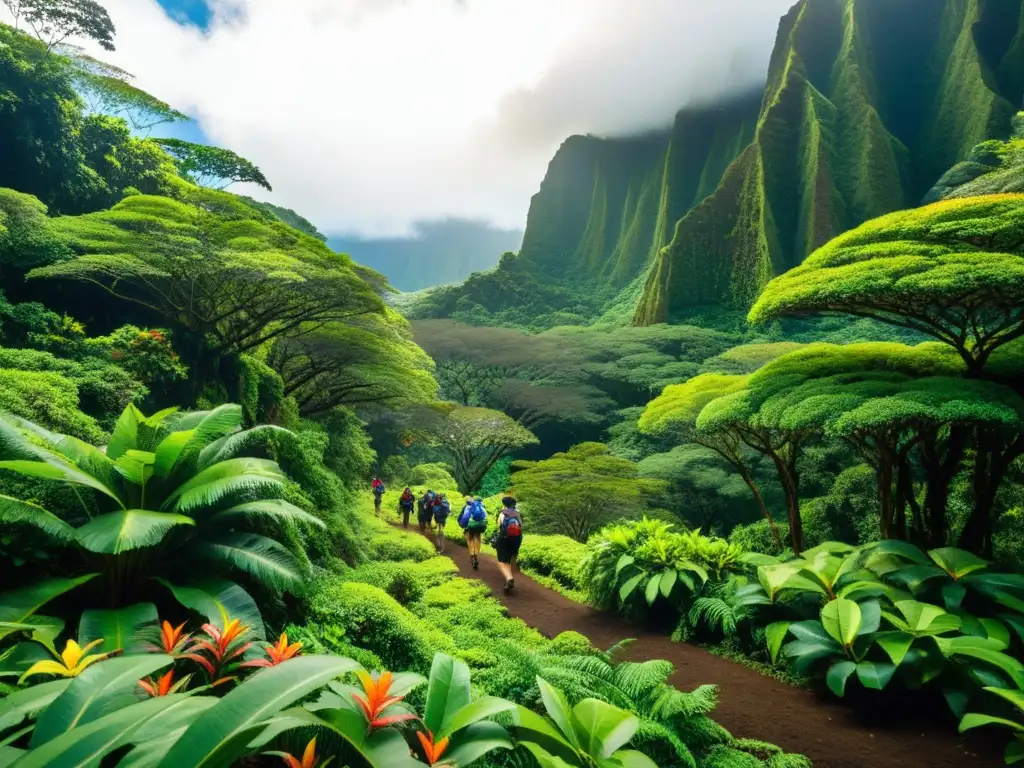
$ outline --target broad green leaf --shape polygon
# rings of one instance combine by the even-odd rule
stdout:
[[[658,768],[657,764],[643,753],[633,750],[619,750],[613,757],[619,764],[623,768]]]
[[[645,596],[648,606],[652,606],[658,597],[661,579],[661,574],[655,574],[647,583],[645,590]]]
[[[508,732],[498,724],[490,722],[477,722],[460,731],[442,757],[443,763],[451,765],[455,768],[467,768],[485,755],[497,749],[511,750],[514,746]]]
[[[129,404],[122,413],[117,422],[106,448],[106,455],[114,461],[124,454],[127,450],[139,447],[137,443],[139,422],[146,418],[134,404]]]
[[[904,632],[896,631],[882,633],[877,636],[875,641],[885,652],[889,657],[894,665],[900,665],[903,661],[914,640],[913,636]]]
[[[997,717],[981,714],[976,714],[972,713],[964,716],[959,725],[959,732],[963,733],[971,729],[983,726],[992,725],[997,725],[1008,728],[1018,733],[1024,733],[1024,726],[1013,721]]]
[[[58,697],[70,685],[71,681],[66,679],[34,685],[24,689],[17,690],[0,700],[0,733],[18,725],[25,719],[44,709]]]
[[[639,726],[639,719],[630,713],[600,700],[588,698],[573,706],[571,719],[579,742],[587,754],[596,757],[610,758],[612,754],[631,740]]]
[[[456,712],[446,724],[445,726],[435,733],[435,738],[440,739],[460,731],[470,725],[499,713],[512,710],[516,707],[515,703],[496,697],[486,696],[472,702]]]
[[[252,519],[262,518],[283,522],[293,522],[326,530],[326,523],[321,519],[282,499],[271,499],[269,500],[247,502],[216,513],[210,517],[210,521],[228,525],[232,524],[233,518]]]
[[[671,597],[671,593],[678,579],[678,573],[675,569],[669,568],[662,573],[659,586],[662,595],[667,599]]]
[[[19,589],[0,593],[0,622],[21,623],[48,602],[92,580],[97,574],[89,574],[81,577],[67,579],[59,578],[47,579]]]
[[[1024,600],[1019,599],[1008,593],[1001,591],[997,591],[994,595],[995,599],[1002,605],[1018,612],[1019,613],[1024,613]]]
[[[371,768],[416,768],[424,765],[410,755],[410,748],[398,730],[391,728],[371,730],[367,728],[364,716],[357,712],[346,710],[335,710],[321,713],[319,724],[326,727],[347,741],[362,757],[361,765],[365,764]],[[273,726],[265,731],[269,736],[279,729]]]
[[[150,603],[143,603],[116,610],[88,610],[83,612],[79,626],[78,643],[83,646],[97,639],[104,640],[98,651],[110,653],[120,650],[125,654],[147,653],[150,649],[150,644],[145,641],[142,636],[146,631],[158,625],[159,621],[156,606]]]
[[[20,679],[25,672],[35,664],[41,661],[53,660],[53,656],[40,644],[36,642],[20,642],[0,654],[0,678],[11,678]]]
[[[1012,690],[993,687],[986,687],[985,690],[998,696],[1011,703],[1018,709],[1024,712],[1024,691],[1020,690]]]
[[[950,654],[956,656],[966,656],[990,664],[1003,672],[1020,688],[1024,689],[1024,665],[1018,660],[998,651],[988,648],[962,644],[957,644],[950,649]],[[968,638],[956,638],[959,640]]]
[[[166,534],[175,526],[196,524],[191,518],[177,514],[137,509],[133,510],[122,510],[102,515],[91,520],[77,530],[76,537],[80,545],[86,550],[101,554],[119,554],[133,550],[157,545],[162,542]]]
[[[625,603],[643,579],[647,577],[647,573],[641,573],[632,577],[622,584],[619,591],[619,597],[621,602]]]
[[[520,743],[524,748],[528,750],[540,768],[574,768],[578,763],[571,765],[560,758],[551,754],[538,744],[528,741],[521,741]]]
[[[829,638],[828,642],[816,641],[795,641],[788,644],[783,648],[783,653],[793,661],[794,666],[799,673],[805,674],[820,660],[843,654],[843,647]]]
[[[862,661],[857,666],[857,676],[861,683],[867,688],[874,690],[881,690],[885,688],[891,680],[895,672],[896,668],[894,664],[866,661]]]
[[[829,689],[838,697],[843,697],[845,693],[845,689],[848,679],[857,670],[857,664],[848,660],[841,660],[833,663],[829,668],[826,675],[826,683]]]
[[[90,768],[99,765],[102,758],[114,751],[128,744],[133,734],[146,724],[150,718],[158,716],[163,711],[174,705],[188,694],[174,694],[142,701],[117,709],[66,732],[61,733],[37,747],[33,747],[18,763],[18,768]]]
[[[56,638],[64,631],[65,623],[62,618],[45,616],[36,614],[25,620],[33,629],[30,635],[31,640],[41,644],[53,653],[58,655],[55,645]]]
[[[58,542],[68,542],[74,540],[74,528],[41,506],[4,495],[0,495],[0,525],[19,524],[30,525]]]
[[[996,619],[984,618],[979,619],[979,620],[988,638],[998,641],[1004,649],[1009,647],[1011,640],[1010,630],[1000,621]]]
[[[231,619],[238,618],[246,625],[252,628],[254,638],[260,640],[265,639],[266,632],[263,620],[257,605],[251,596],[236,583],[221,579],[211,579],[187,585],[174,585],[163,579],[155,579],[172,592],[175,599],[184,606],[197,612],[219,626],[226,626]]]
[[[426,683],[428,680],[421,675],[410,672],[400,672],[393,674],[389,692],[391,696],[404,696],[416,688]]]
[[[572,723],[571,711],[567,700],[562,692],[552,686],[539,676],[537,681],[542,699],[548,715],[562,733],[562,739],[568,741],[574,748],[579,749],[581,744]]]
[[[881,554],[888,554],[895,555],[919,565],[929,565],[929,560],[926,554],[919,548],[907,542],[896,540],[885,540],[869,546],[872,558]]]
[[[912,591],[916,591],[926,582],[936,579],[943,579],[947,578],[947,574],[940,568],[933,565],[913,565],[898,570],[889,574],[888,578],[896,580],[907,585]]]
[[[214,562],[241,570],[272,590],[299,592],[304,588],[304,580],[300,565],[293,554],[280,543],[268,537],[252,533],[228,532],[204,537],[193,549],[196,554]]]
[[[987,567],[989,563],[967,551],[951,547],[930,550],[928,554],[932,560],[951,577],[957,580],[973,572]]]
[[[624,554],[618,559],[615,570],[616,577],[620,574],[622,570],[635,562],[635,558],[629,555]]]
[[[287,479],[276,462],[264,459],[246,458],[235,458],[208,467],[177,488],[165,501],[163,508],[183,513],[196,509],[213,505],[231,495],[263,488],[283,486]]]
[[[96,478],[79,470],[68,462],[58,458],[55,454],[52,459],[45,461],[16,460],[0,461],[0,470],[8,470],[27,477],[61,482],[87,487],[97,491],[115,500],[119,506],[125,506],[116,492]]]
[[[844,646],[849,647],[857,636],[862,624],[862,612],[860,606],[853,601],[841,598],[837,598],[824,606],[821,611],[821,617],[822,625],[831,637]]]
[[[778,594],[787,580],[797,572],[797,568],[789,564],[781,564],[770,566],[762,566],[758,568],[758,580],[773,603]]]
[[[836,645],[836,642],[828,633],[820,621],[808,620],[809,621],[795,622],[791,624],[789,630],[791,634],[799,640],[814,642],[822,642],[828,644]]]
[[[445,731],[453,721],[456,714],[470,703],[471,694],[470,683],[470,670],[465,663],[439,651],[434,657],[428,682],[427,697],[423,721],[427,728],[434,733]]]
[[[329,681],[358,668],[358,664],[350,659],[324,656],[305,656],[291,659],[273,667],[261,671],[227,694],[203,717],[195,721],[167,753],[159,765],[163,768],[225,768],[244,753],[247,745],[261,728],[263,722],[324,685]]]
[[[958,583],[948,583],[943,585],[941,592],[945,607],[949,612],[960,607],[967,592],[966,587]]]
[[[553,725],[551,721],[531,710],[518,705],[513,712],[513,721],[518,730],[527,734],[520,733],[518,737],[521,742],[527,740],[529,736],[539,737],[574,749],[578,747],[570,743],[562,733]],[[574,739],[575,734],[571,734]]]
[[[264,424],[219,438],[203,448],[199,453],[197,465],[197,469],[203,470],[215,464],[228,459],[237,457],[241,451],[267,437],[286,438],[295,439],[295,434],[284,428],[274,425]]]
[[[61,734],[80,727],[95,720],[116,708],[135,702],[139,680],[173,663],[173,658],[160,653],[109,659],[92,665],[82,672],[72,683],[39,717],[30,744],[33,749],[56,738]]]
[[[877,632],[880,626],[881,610],[880,603],[874,599],[858,604],[861,610],[861,625],[857,633],[859,637]]]
[[[705,583],[709,580],[709,576],[706,568],[699,564],[688,560],[676,562],[677,570],[690,571],[697,574],[701,581]]]
[[[959,629],[962,623],[960,618],[943,610],[937,606],[916,601],[899,601],[895,605],[905,618],[906,626],[900,628],[915,634],[941,634]]]
[[[154,455],[154,473],[157,477],[165,478],[170,476],[185,446],[194,434],[194,430],[172,432],[157,445]]]
[[[130,449],[115,461],[115,467],[118,473],[127,481],[137,486],[144,486],[153,475],[154,453]]]
[[[0,768],[7,768],[11,766],[26,753],[26,751],[8,745],[4,745],[0,747]]]
[[[765,635],[768,648],[773,663],[777,663],[778,659],[778,654],[783,642],[789,631],[791,623],[783,621],[770,624],[765,629]]]

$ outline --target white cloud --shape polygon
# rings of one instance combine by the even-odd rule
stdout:
[[[103,0],[118,28],[117,52],[105,57],[137,75],[137,84],[198,118],[212,142],[231,148],[257,163],[275,186],[271,201],[296,209],[325,230],[389,235],[406,231],[413,220],[448,216],[485,217],[502,226],[520,226],[553,151],[570,132],[619,134],[665,125],[679,106],[762,81],[779,18],[793,0],[325,0],[215,0],[218,15],[208,35],[170,21],[154,0]]]

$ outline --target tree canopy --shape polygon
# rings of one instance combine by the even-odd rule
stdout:
[[[954,347],[973,375],[981,372],[993,351],[1024,334],[1024,195],[995,195],[945,201],[919,209],[897,212],[868,222],[816,250],[804,263],[772,281],[750,311],[749,320],[757,324],[779,316],[824,313],[840,313],[872,318],[926,334]]]
[[[657,495],[665,489],[665,483],[655,478],[641,476],[636,463],[612,456],[607,446],[599,443],[584,443],[542,461],[518,461],[513,463],[511,481],[516,498],[525,506],[531,531],[566,535],[585,543],[592,533],[615,519],[640,517]]]
[[[104,7],[94,0],[2,0],[12,14],[17,28],[23,20],[40,41],[46,44],[48,50],[52,50],[71,37],[86,37],[98,43],[104,50],[111,51],[115,50],[113,42],[115,27]]]
[[[188,187],[182,200],[142,195],[130,196],[109,211],[57,219],[52,225],[78,257],[32,270],[28,277],[67,280],[96,285],[117,298],[142,307],[197,336],[216,355],[246,352],[282,336],[315,330],[320,325],[383,312],[383,304],[374,290],[360,277],[348,257],[333,253],[322,243],[261,214],[227,193]]]
[[[250,161],[227,149],[198,144],[179,139],[169,138],[156,138],[150,140],[160,146],[174,158],[179,173],[185,178],[200,186],[222,190],[234,183],[253,183],[272,192],[272,187],[260,169]]]

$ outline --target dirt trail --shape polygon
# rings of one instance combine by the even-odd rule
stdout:
[[[518,573],[512,595],[503,594],[503,581],[494,558],[481,554],[479,571],[472,571],[465,549],[449,542],[445,553],[455,561],[463,577],[481,579],[513,615],[550,637],[570,629],[586,635],[596,647],[606,648],[625,638],[635,638],[626,655],[635,660],[668,659],[677,669],[670,682],[684,691],[709,683],[719,686],[720,703],[713,717],[737,737],[764,740],[809,757],[817,768],[993,768],[1002,765],[1001,748],[1004,742],[1002,734],[989,733],[989,742],[980,744],[985,754],[979,754],[978,743],[965,743],[956,733],[929,722],[914,723],[912,713],[899,712],[897,724],[892,722],[892,713],[876,715],[876,722],[869,722],[835,699],[782,683],[694,646],[673,642],[666,636],[645,632],[619,617],[576,603]]]

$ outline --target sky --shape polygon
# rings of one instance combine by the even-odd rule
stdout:
[[[457,217],[487,220],[502,228],[522,228],[530,202],[558,145],[571,134],[624,135],[665,127],[679,107],[716,99],[763,82],[779,19],[795,0],[317,0],[102,0],[117,27],[116,52],[101,57],[137,75],[134,83],[198,119],[186,135],[232,149],[258,164],[274,186],[274,193],[237,186],[231,189],[295,209],[327,233],[352,233],[367,237],[403,236],[412,232],[416,221]]]

